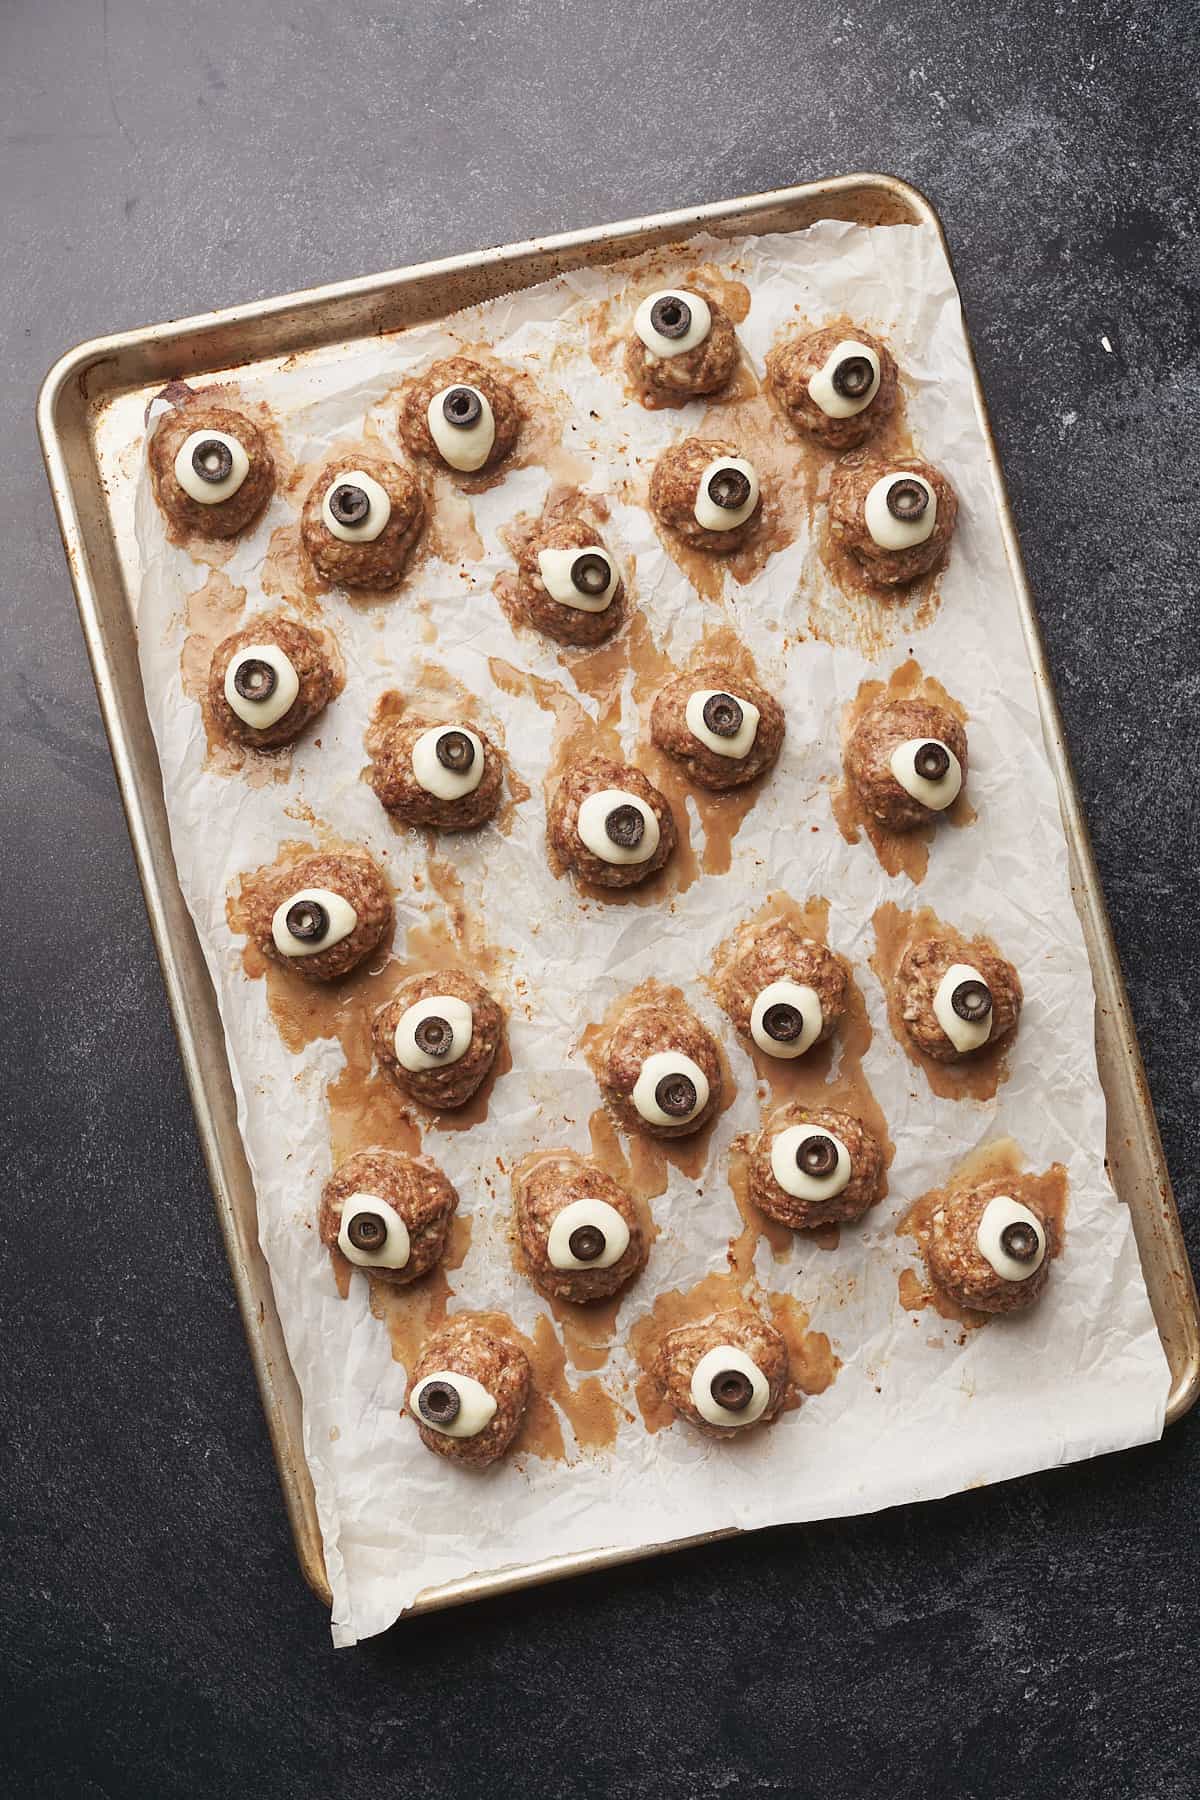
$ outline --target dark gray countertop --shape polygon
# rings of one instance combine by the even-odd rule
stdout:
[[[908,1512],[784,1531],[403,1626],[354,1652],[332,1653],[325,1618],[298,1579],[32,429],[36,383],[61,349],[101,332],[458,250],[869,166],[907,176],[939,206],[956,259],[1181,1206],[1196,1244],[1198,754],[1195,413],[1199,404],[1197,12],[1182,2],[813,5],[766,0],[566,7],[548,0],[205,0],[6,0],[0,14],[3,629],[4,1033],[0,1514],[5,1534],[0,1789],[30,1800],[314,1795],[815,1796],[899,1800],[1192,1800],[1200,1781],[1194,1729],[1200,1431],[1185,1422],[1161,1446]]]

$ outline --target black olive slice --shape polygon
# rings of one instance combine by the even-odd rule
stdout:
[[[751,1403],[754,1391],[753,1384],[744,1371],[737,1369],[726,1369],[718,1372],[711,1381],[710,1392],[712,1398],[722,1409],[732,1412],[741,1412]]]
[[[575,559],[570,568],[570,579],[577,592],[589,597],[597,597],[605,591],[611,578],[611,570],[606,558],[595,552],[585,552]]]
[[[652,307],[650,317],[651,327],[659,335],[669,340],[678,340],[686,335],[692,323],[692,310],[683,298],[673,294],[661,296]]]
[[[860,399],[868,392],[875,378],[875,371],[870,359],[856,354],[844,358],[836,365],[831,378],[831,384],[835,392],[849,399]]]
[[[796,1152],[796,1165],[803,1173],[819,1179],[832,1175],[837,1169],[839,1159],[837,1145],[831,1137],[821,1134],[815,1134],[803,1139]]]
[[[606,836],[616,847],[635,850],[641,843],[645,834],[645,820],[639,808],[629,803],[615,806],[605,817],[604,827]]]
[[[364,1252],[376,1252],[383,1248],[387,1235],[386,1223],[377,1214],[365,1211],[355,1214],[349,1221],[347,1227],[347,1236],[351,1244],[357,1249]]]
[[[440,1059],[448,1054],[453,1045],[453,1029],[449,1021],[439,1015],[428,1015],[419,1022],[414,1031],[414,1041],[418,1049],[426,1054]]]
[[[341,525],[351,528],[366,521],[370,508],[370,500],[366,490],[356,485],[344,482],[334,487],[329,497],[329,508],[331,516]]]
[[[606,1239],[602,1229],[593,1225],[581,1225],[571,1232],[568,1241],[569,1250],[575,1259],[582,1262],[594,1262],[603,1254],[606,1247]]]
[[[948,773],[950,766],[950,753],[944,745],[936,741],[929,741],[922,744],[916,752],[914,758],[914,767],[916,774],[925,779],[933,781],[939,780]]]
[[[1023,1263],[1032,1261],[1037,1255],[1040,1247],[1038,1233],[1030,1223],[1018,1220],[1006,1225],[1000,1235],[1000,1244],[1004,1252],[1016,1260]]]
[[[310,899],[303,899],[295,902],[289,907],[285,915],[286,928],[293,938],[303,943],[317,943],[326,935],[330,923],[328,911],[320,902]]]
[[[462,730],[452,729],[441,734],[436,743],[436,756],[439,763],[449,771],[461,774],[471,770],[475,757],[475,748],[469,737]]]
[[[421,1389],[418,1399],[418,1413],[430,1423],[443,1427],[452,1423],[457,1417],[461,1409],[461,1400],[457,1389],[447,1380],[434,1379],[426,1382]]]
[[[191,458],[193,471],[203,481],[216,485],[228,479],[233,467],[233,455],[228,445],[216,438],[205,438],[194,446]]]
[[[733,695],[722,692],[710,696],[704,705],[702,713],[704,724],[716,736],[728,739],[735,738],[742,726],[744,716],[742,706]]]
[[[663,1076],[656,1085],[654,1097],[658,1108],[670,1118],[683,1119],[691,1115],[696,1108],[698,1096],[695,1084],[690,1077],[680,1071]]]
[[[789,1002],[776,1002],[766,1008],[762,1017],[762,1027],[767,1036],[776,1042],[789,1043],[796,1041],[803,1034],[804,1022],[801,1010]]]
[[[929,502],[929,495],[923,484],[913,479],[901,478],[893,482],[887,492],[886,502],[889,513],[901,522],[910,523],[920,520],[926,512]]]
[[[233,686],[238,695],[251,702],[265,702],[273,695],[278,685],[277,673],[271,664],[261,659],[247,658],[238,665],[234,673]]]
[[[482,415],[482,405],[479,395],[468,387],[456,386],[446,392],[442,401],[443,416],[451,426],[461,429],[467,429],[477,424]]]
[[[959,983],[951,995],[951,1005],[954,1013],[965,1021],[975,1023],[987,1018],[991,1012],[993,1003],[991,992],[981,978],[973,978]]]
[[[727,466],[715,471],[709,480],[707,488],[708,495],[715,505],[724,510],[737,510],[749,500],[751,492],[750,478],[743,471]]]

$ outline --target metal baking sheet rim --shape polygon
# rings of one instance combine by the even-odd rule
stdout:
[[[568,266],[615,259],[707,229],[718,235],[796,229],[820,217],[920,223],[934,230],[949,257],[940,219],[923,194],[895,177],[865,172],[445,259],[94,340],[68,351],[49,372],[38,396],[37,423],[61,534],[204,1153],[302,1572],[327,1607],[331,1600],[312,1485],[302,1451],[300,1394],[287,1357],[267,1267],[257,1240],[253,1186],[242,1148],[222,1029],[207,969],[176,877],[156,755],[140,687],[130,596],[121,575],[116,526],[92,434],[106,404],[171,378],[230,370],[253,360],[402,327],[541,280]],[[1150,1299],[1171,1372],[1166,1423],[1178,1420],[1200,1396],[1200,1311],[1167,1168],[977,370],[971,353],[976,411],[988,450],[1005,547],[1015,581],[1072,859],[1074,890],[1096,983],[1098,1064],[1108,1106],[1108,1163],[1115,1190],[1130,1208]],[[555,1557],[454,1581],[420,1593],[407,1616],[738,1534],[734,1528],[652,1546]]]

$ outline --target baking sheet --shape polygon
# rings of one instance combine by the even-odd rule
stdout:
[[[259,1199],[262,1236],[298,1381],[340,1643],[383,1628],[420,1589],[463,1575],[557,1554],[872,1508],[945,1492],[1156,1436],[1169,1378],[1142,1285],[1129,1222],[1103,1177],[1103,1101],[1095,1075],[1090,974],[1066,879],[1066,851],[970,384],[954,286],[934,235],[918,227],[860,228],[825,222],[800,235],[696,244],[655,270],[713,264],[749,283],[754,303],[739,333],[756,366],[794,305],[815,319],[853,309],[890,338],[905,373],[910,426],[922,452],[952,472],[964,509],[937,610],[903,602],[871,622],[835,605],[808,526],[746,586],[727,582],[723,608],[698,602],[636,501],[646,464],[704,410],[641,414],[592,358],[585,322],[638,271],[585,271],[471,312],[455,328],[531,370],[568,425],[572,456],[593,464],[592,487],[615,495],[609,544],[636,567],[636,598],[657,641],[682,661],[706,625],[732,618],[789,714],[784,761],[739,832],[729,873],[700,879],[666,909],[588,907],[545,868],[540,778],[552,744],[552,717],[533,701],[495,692],[490,657],[572,686],[554,649],[513,634],[489,590],[508,560],[497,531],[518,512],[539,510],[549,474],[526,467],[471,503],[485,552],[469,569],[426,562],[409,595],[367,610],[331,595],[323,608],[347,660],[347,691],[293,758],[288,781],[257,786],[208,770],[196,706],[179,688],[185,593],[213,578],[167,542],[147,492],[138,501],[146,575],[139,606],[142,661],[181,877],[218,990]],[[485,699],[531,792],[510,830],[443,847],[506,964],[513,1068],[496,1083],[488,1120],[467,1132],[427,1131],[424,1145],[457,1183],[473,1232],[449,1306],[505,1309],[531,1335],[547,1307],[511,1268],[506,1169],[527,1150],[566,1142],[585,1150],[597,1095],[578,1037],[620,992],[651,973],[678,981],[727,1049],[739,1092],[715,1130],[702,1194],[674,1169],[653,1210],[660,1230],[647,1271],[620,1309],[611,1359],[595,1378],[628,1412],[611,1453],[576,1448],[565,1425],[566,1461],[525,1453],[480,1480],[431,1459],[400,1412],[405,1375],[357,1277],[343,1302],[313,1231],[316,1197],[330,1161],[324,1087],[341,1063],[334,1039],[296,1059],[281,1046],[261,981],[247,981],[225,915],[228,889],[316,818],[371,849],[396,883],[402,932],[424,922],[429,888],[415,893],[426,845],[396,836],[363,782],[361,734],[373,699],[432,657]],[[793,1294],[843,1365],[828,1389],[747,1442],[713,1446],[685,1430],[643,1431],[624,1342],[659,1292],[721,1269],[740,1221],[724,1175],[732,1138],[758,1124],[751,1064],[697,980],[719,939],[772,888],[830,899],[830,942],[853,961],[875,1032],[864,1064],[897,1146],[888,1200],[829,1252],[798,1240],[781,1261],[762,1243],[756,1263],[764,1288]],[[898,1305],[897,1282],[915,1247],[894,1228],[906,1205],[983,1142],[1011,1133],[1034,1169],[1065,1161],[1071,1178],[1066,1251],[1035,1314],[973,1333]],[[866,674],[888,673],[910,650],[971,709],[973,828],[940,834],[922,889],[882,877],[866,844],[845,845],[829,812],[838,716]],[[1028,1002],[1009,1080],[990,1105],[934,1100],[892,1039],[870,961],[872,912],[884,897],[928,904],[965,930],[986,929],[1024,973]],[[310,464],[370,414],[383,442],[398,450],[385,398],[402,374],[448,348],[444,328],[427,328],[245,376],[242,390],[272,404],[296,460]],[[296,517],[294,498],[282,497],[222,571],[261,609],[257,580],[272,531]],[[632,750],[638,724],[628,704],[622,734]]]

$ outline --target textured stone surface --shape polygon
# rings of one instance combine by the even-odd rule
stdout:
[[[791,4],[565,7],[550,0],[373,2],[8,0],[0,12],[3,618],[0,666],[6,1004],[0,1110],[8,1172],[0,1246],[4,1633],[0,1642],[0,1788],[31,1800],[315,1795],[798,1796],[1190,1800],[1200,1784],[1193,1718],[1200,1431],[1186,1423],[1157,1448],[897,1515],[765,1536],[399,1628],[386,1639],[337,1657],[295,1567],[36,448],[31,412],[38,378],[62,348],[88,335],[477,245],[872,166],[910,177],[941,208],[967,304],[1180,1200],[1195,1243],[1197,739],[1196,557],[1197,265],[1196,11],[1183,3]]]

